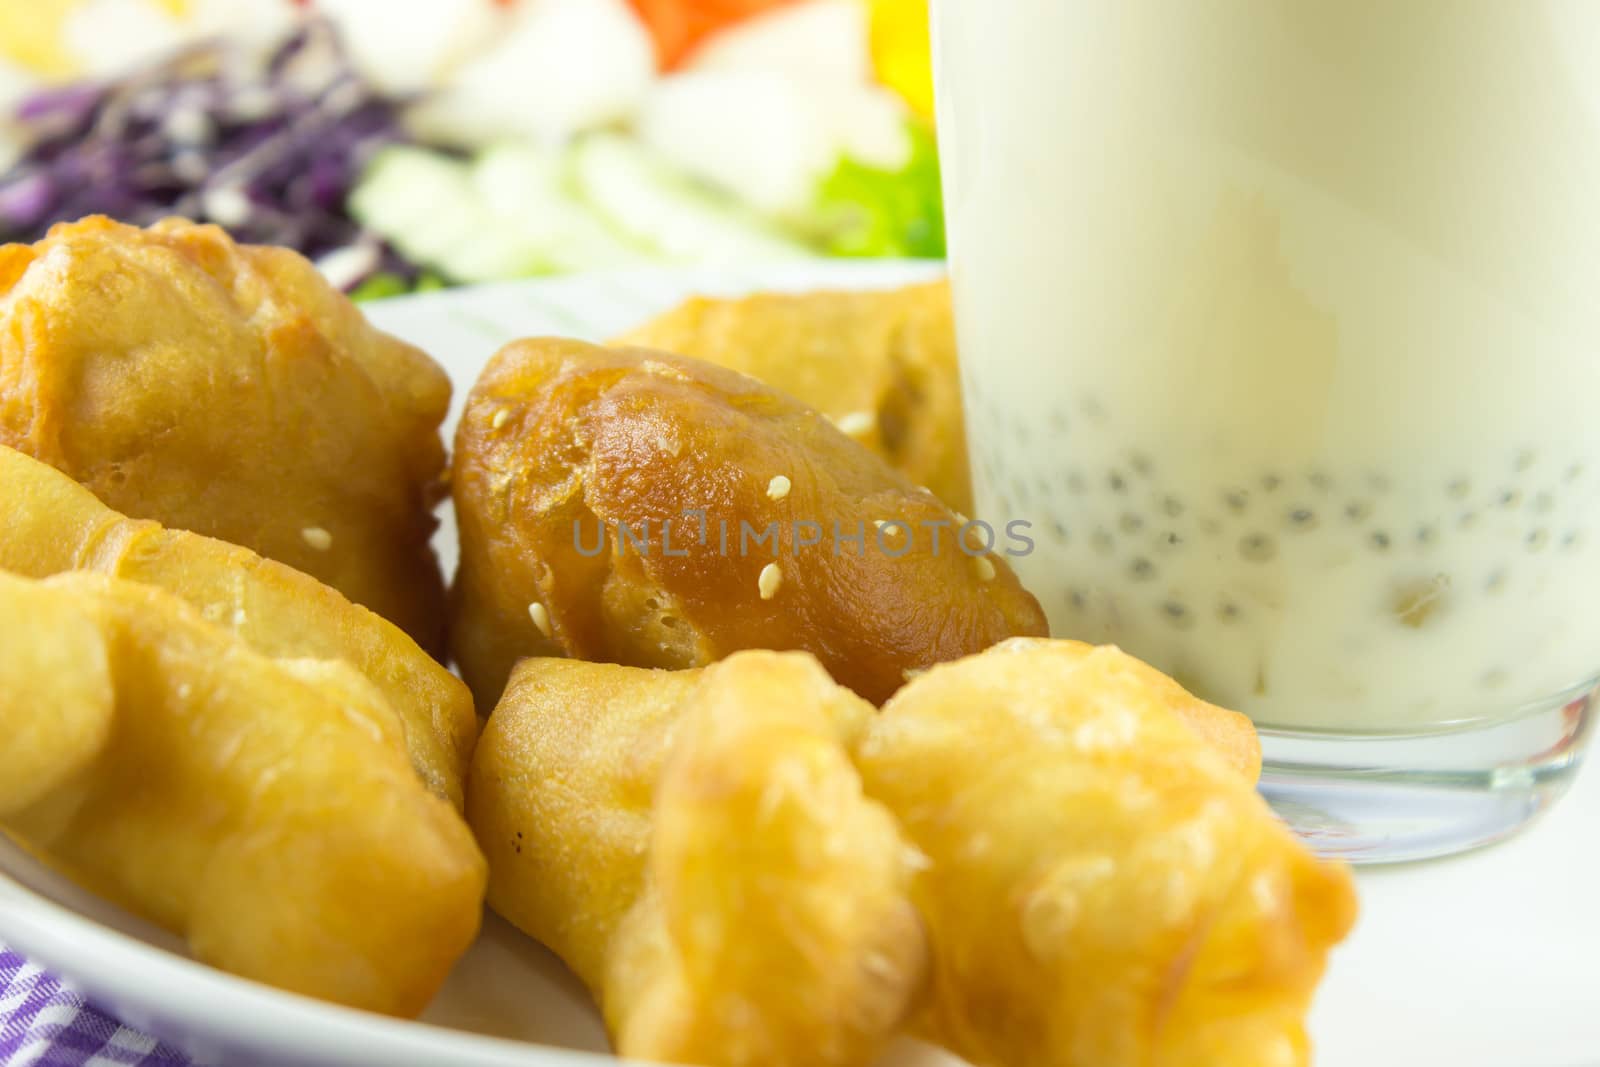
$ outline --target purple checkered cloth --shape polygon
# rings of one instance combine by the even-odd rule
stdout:
[[[4,1067],[189,1067],[189,1061],[181,1054],[138,1031],[128,1028],[88,1003],[82,995],[0,943],[0,1064]]]

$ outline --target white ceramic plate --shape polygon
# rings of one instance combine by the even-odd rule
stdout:
[[[1336,1067],[1438,1063],[1564,1067],[1600,1063],[1600,772],[1589,772],[1549,817],[1509,843],[1455,860],[1361,873],[1363,917],[1352,939],[1337,952],[1312,1017],[1320,1064]],[[0,839],[0,938],[72,982],[125,1019],[210,1064],[283,1067],[569,1067],[606,1062],[604,1032],[583,990],[549,954],[491,915],[483,934],[419,1024],[392,1020],[315,1002],[222,974],[186,959],[177,940],[75,888]],[[903,283],[932,275],[927,265],[815,263],[763,270],[632,273],[501,285],[401,299],[370,307],[377,324],[424,347],[449,369],[460,400],[498,344],[518,336],[557,334],[602,341],[697,292],[731,294],[762,288],[868,287]],[[927,1067],[958,1062],[906,1041],[887,1057],[895,1067]],[[438,543],[447,568],[455,564],[454,528],[447,518]]]

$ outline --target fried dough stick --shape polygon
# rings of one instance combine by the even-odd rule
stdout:
[[[1114,648],[1018,639],[919,676],[888,702],[856,751],[868,794],[887,806],[931,864],[914,879],[914,896],[929,932],[935,962],[925,1032],[974,1064],[1032,1067],[1284,1067],[1309,1062],[1303,1019],[1330,947],[1346,934],[1356,914],[1352,882],[1345,867],[1318,862],[1274,816],[1252,787],[1253,768],[1239,764],[1236,744],[1214,749],[1216,719],[1174,684]]]
[[[923,976],[925,941],[905,891],[914,859],[885,810],[864,797],[846,748],[866,727],[872,707],[838,686],[806,654],[742,653],[702,671],[666,672],[556,660],[529,660],[519,666],[479,745],[468,790],[468,813],[491,864],[490,903],[498,912],[560,955],[595,993],[620,1056],[719,1067],[868,1064],[906,1016]]]
[[[0,680],[0,716],[6,785],[0,789],[0,825],[47,861],[88,886],[186,938],[195,958],[239,975],[300,993],[383,1013],[412,1016],[424,1007],[477,933],[486,874],[483,858],[459,814],[421,782],[408,759],[401,722],[370,682],[340,662],[269,660],[170,595],[149,587],[88,574],[70,574],[38,582],[0,573]]]
[[[397,627],[310,577],[231,544],[122,517],[62,473],[15,450],[0,445],[0,501],[4,501],[5,519],[0,524],[0,569],[37,579],[70,570],[87,570],[159,587],[188,602],[209,620],[236,633],[257,651],[275,658],[342,659],[375,684],[404,722],[406,742],[417,770],[431,788],[461,807],[463,778],[478,726],[470,695],[462,683],[431,658]]]

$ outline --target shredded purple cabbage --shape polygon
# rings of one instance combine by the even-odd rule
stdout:
[[[30,146],[9,172],[0,175],[0,242],[38,240],[53,223],[98,213],[143,226],[171,215],[218,223],[242,241],[289,246],[315,260],[356,249],[363,254],[337,256],[338,263],[372,264],[372,271],[414,280],[419,272],[376,236],[366,232],[344,211],[346,198],[372,154],[385,145],[408,140],[400,113],[409,101],[382,96],[356,73],[330,24],[312,18],[263,61],[218,40],[195,45],[150,68],[108,84],[75,84],[41,91],[24,100],[14,115]],[[339,281],[352,288],[368,274]]]

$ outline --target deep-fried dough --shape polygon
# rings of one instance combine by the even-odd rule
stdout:
[[[701,672],[662,672],[558,660],[531,660],[519,665],[479,744],[468,792],[468,815],[491,862],[490,905],[560,955],[591,988],[600,1002],[619,1056],[721,1067],[866,1064],[905,1016],[924,973],[925,939],[905,894],[914,858],[884,809],[864,798],[846,746],[862,733],[873,710],[801,654],[742,653]]]
[[[511,343],[492,359],[470,396],[457,438],[453,484],[463,552],[453,602],[453,652],[482,707],[495,701],[514,662],[523,656],[559,654],[638,666],[688,668],[750,648],[810,650],[836,680],[875,702],[888,698],[909,671],[974,652],[1009,636],[1046,634],[1045,616],[999,555],[957,546],[953,512],[812,410],[752,379],[690,358],[639,350],[611,350],[559,339]],[[634,533],[648,529],[644,548],[621,533],[623,523]]]
[[[194,605],[207,620],[232,630],[266,656],[341,659],[363,672],[405,722],[405,739],[417,772],[431,788],[461,807],[461,784],[478,730],[468,689],[393,625],[304,574],[231,544],[122,517],[59,471],[0,444],[0,501],[5,501],[5,522],[0,523],[0,570],[40,578],[79,568],[163,588]]]
[[[1198,708],[1174,703],[1174,686],[1152,684],[1151,671],[1113,648],[1092,649],[1069,642],[1015,641],[920,676],[889,701],[857,751],[868,794],[886,804],[931,863],[915,877],[914,897],[926,922],[936,962],[926,1028],[930,1035],[975,1064],[1032,1067],[1287,1067],[1309,1061],[1303,1018],[1329,949],[1352,925],[1355,907],[1351,878],[1342,866],[1317,862],[1274,817],[1245,777],[1191,728]]]
[[[0,499],[6,515],[0,526],[0,569],[36,579],[70,570],[88,570],[160,587],[190,603],[209,620],[235,632],[257,650],[272,657],[335,658],[349,662],[377,686],[404,722],[406,740],[418,773],[436,791],[460,807],[463,780],[478,726],[467,688],[391,624],[310,577],[234,545],[121,517],[63,474],[12,449],[0,445]]]
[[[30,807],[81,773],[98,756],[110,730],[113,693],[108,653],[96,623],[73,600],[43,586],[14,582],[5,585],[0,613],[0,771],[0,817]]]
[[[795,294],[765,293],[737,299],[695,298],[617,339],[616,344],[668,351],[712,362],[752,376],[818,409],[917,483],[928,487],[955,510],[971,513],[972,503],[949,284],[943,281],[893,290]]]
[[[465,823],[445,800],[428,791],[408,762],[402,723],[370,682],[341,662],[269,660],[160,589],[89,574],[62,575],[39,583],[0,573],[0,677],[71,662],[104,665],[110,685],[64,685],[44,676],[21,688],[0,688],[0,723],[25,723],[70,743],[71,759],[20,785],[10,764],[0,820],[28,846],[79,880],[186,938],[197,959],[274,986],[375,1011],[411,1016],[422,1009],[477,933],[486,870]],[[59,725],[61,719],[89,725],[90,743]],[[55,703],[41,703],[31,685],[41,685]]]
[[[1208,703],[1188,692],[1179,683],[1150,665],[1115,648],[1098,648],[1078,641],[1018,638],[1005,646],[1014,654],[1027,656],[1048,655],[1067,661],[1092,659],[1104,664],[1121,683],[1123,692],[1140,693],[1140,700],[1169,709],[1218,756],[1250,783],[1255,783],[1260,775],[1262,760],[1260,739],[1250,719],[1243,714]]]
[[[57,226],[38,244],[0,246],[0,444],[15,447],[66,472],[123,514],[237,543],[310,574],[395,622],[432,652],[441,648],[442,580],[429,544],[445,461],[438,430],[451,394],[447,376],[424,353],[376,330],[298,254],[286,249],[237,245],[219,228],[170,219],[147,230],[93,218]]]

